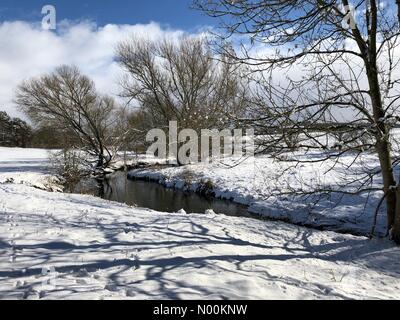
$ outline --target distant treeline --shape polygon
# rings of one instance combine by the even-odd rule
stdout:
[[[40,126],[33,128],[26,122],[19,118],[12,118],[5,111],[0,111],[0,146],[7,147],[18,147],[25,148],[29,147],[54,149],[62,147],[66,139],[68,139],[69,135],[59,129],[45,126]]]
[[[30,144],[32,137],[32,128],[24,121],[18,118],[11,118],[5,111],[0,111],[0,146],[13,147],[26,147]]]

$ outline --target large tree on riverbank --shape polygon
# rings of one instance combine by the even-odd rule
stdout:
[[[206,40],[199,37],[180,37],[175,41],[167,39],[162,40],[130,39],[119,44],[116,53],[116,57],[126,76],[121,84],[123,89],[122,95],[127,98],[138,102],[142,114],[148,128],[159,128],[168,127],[169,121],[177,121],[180,128],[189,128],[197,130],[211,128],[225,128],[231,114],[242,114],[246,103],[246,92],[240,77],[240,69],[234,65],[229,63],[226,55],[220,56],[220,61],[216,60]]]
[[[400,100],[399,79],[399,21],[396,8],[398,1],[382,2],[371,0],[275,0],[268,1],[254,0],[249,1],[237,0],[195,0],[195,6],[209,15],[220,18],[226,32],[222,39],[244,39],[239,53],[230,56],[238,63],[249,65],[259,87],[253,117],[246,120],[261,128],[285,128],[274,133],[266,144],[272,148],[287,140],[289,135],[297,134],[307,138],[298,143],[305,148],[311,148],[307,141],[313,140],[314,144],[325,148],[310,132],[317,125],[325,123],[334,132],[340,131],[348,137],[340,143],[340,150],[316,161],[338,158],[348,152],[360,153],[367,150],[375,152],[379,159],[380,169],[368,173],[358,192],[366,191],[376,174],[382,175],[384,196],[386,200],[388,226],[396,242],[400,244],[400,189],[397,185],[394,170],[400,159],[393,151],[391,143],[391,129],[399,120],[398,104]],[[290,145],[283,143],[280,151],[291,150]],[[280,81],[275,80],[280,76]]]
[[[65,131],[79,141],[79,145],[73,146],[84,150],[95,158],[95,169],[103,169],[110,162],[112,155],[109,149],[112,134],[113,112],[116,106],[113,98],[101,95],[96,90],[93,81],[83,75],[76,67],[66,66],[61,66],[51,73],[40,77],[25,81],[18,87],[15,102],[37,125],[44,127],[50,126]]]

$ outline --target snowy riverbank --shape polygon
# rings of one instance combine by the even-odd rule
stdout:
[[[0,184],[9,183],[22,184],[46,191],[63,192],[62,182],[55,176],[49,157],[55,150],[27,148],[12,148],[0,147]],[[126,161],[123,154],[117,156],[110,165],[106,172],[109,174],[122,169],[126,166],[128,168],[152,166],[157,165],[165,165],[166,161],[161,161],[155,158],[150,158],[145,155],[133,155],[128,153]]]
[[[132,170],[129,174],[130,179],[139,179],[155,181],[167,187],[188,190],[194,192],[211,192],[216,198],[229,199],[249,206],[249,211],[256,215],[261,215],[269,218],[292,222],[292,223],[359,235],[368,235],[372,227],[376,208],[383,193],[379,191],[350,195],[335,193],[326,198],[319,199],[318,203],[314,203],[318,195],[305,197],[288,194],[290,193],[310,190],[317,185],[322,189],[334,188],[339,190],[352,192],[356,186],[351,182],[358,179],[362,173],[363,168],[375,168],[378,164],[377,159],[371,155],[359,157],[350,170],[346,165],[354,161],[354,157],[349,155],[343,157],[333,170],[330,169],[335,160],[319,163],[314,163],[310,161],[322,156],[318,153],[306,155],[309,162],[292,167],[293,163],[278,162],[266,156],[260,156],[236,163],[227,161],[223,164],[195,164],[186,166],[157,169],[150,169]],[[385,206],[382,206],[378,215],[376,233],[384,236],[386,232],[386,219]],[[374,187],[379,186],[379,179],[376,178]],[[340,186],[340,182],[348,185],[344,188]]]

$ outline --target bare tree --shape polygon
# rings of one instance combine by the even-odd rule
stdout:
[[[61,66],[52,73],[41,77],[25,81],[18,87],[15,102],[36,124],[46,127],[48,126],[57,127],[70,133],[75,135],[75,137],[80,143],[79,148],[83,148],[91,156],[96,158],[95,167],[98,170],[105,168],[112,159],[112,154],[109,150],[108,144],[110,141],[111,132],[110,128],[113,121],[113,112],[115,108],[115,102],[111,97],[99,95],[96,91],[94,83],[87,77],[81,74],[77,67]]]
[[[213,127],[217,128],[225,126],[231,114],[239,114],[246,102],[246,94],[240,80],[239,68],[232,64],[217,62],[204,39],[182,37],[175,42],[166,40],[160,42],[145,40],[131,39],[120,44],[117,49],[117,59],[126,72],[126,77],[122,83],[123,89],[123,96],[139,102],[141,110],[148,115],[142,118],[149,120],[149,126],[154,128],[167,126],[169,121],[178,121],[179,127],[197,129]],[[228,59],[225,55],[221,60]]]
[[[383,7],[375,0],[275,0],[267,1],[195,0],[195,7],[214,17],[218,17],[227,32],[221,38],[225,41],[233,35],[242,36],[240,51],[230,57],[238,63],[247,64],[254,73],[253,81],[258,84],[252,117],[246,119],[261,130],[270,134],[265,146],[277,153],[276,146],[280,146],[282,152],[290,150],[282,141],[288,133],[298,133],[303,138],[299,145],[304,148],[328,148],[320,139],[329,131],[342,131],[348,138],[337,152],[329,152],[317,162],[338,158],[348,153],[354,153],[356,158],[364,152],[373,152],[379,157],[379,169],[366,172],[355,193],[370,191],[373,177],[379,173],[383,179],[383,190],[387,206],[387,222],[395,241],[400,244],[400,189],[396,183],[394,168],[400,161],[391,144],[391,129],[398,121],[398,102],[400,98],[398,72],[399,21],[392,3]],[[321,123],[325,129],[321,133]],[[372,139],[359,138],[364,136]]]

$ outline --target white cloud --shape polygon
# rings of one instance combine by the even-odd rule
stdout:
[[[114,95],[119,93],[118,82],[121,71],[114,59],[115,46],[119,41],[124,40],[133,35],[158,39],[162,37],[175,38],[184,33],[180,30],[163,29],[159,24],[155,23],[131,25],[107,25],[103,27],[98,27],[92,22],[71,23],[67,21],[60,23],[57,32],[42,30],[41,26],[18,21],[0,23],[0,110],[4,110],[13,116],[21,116],[12,102],[16,86],[24,79],[40,75],[51,70],[62,64],[73,64],[78,66],[83,72],[94,80],[99,91]]]

